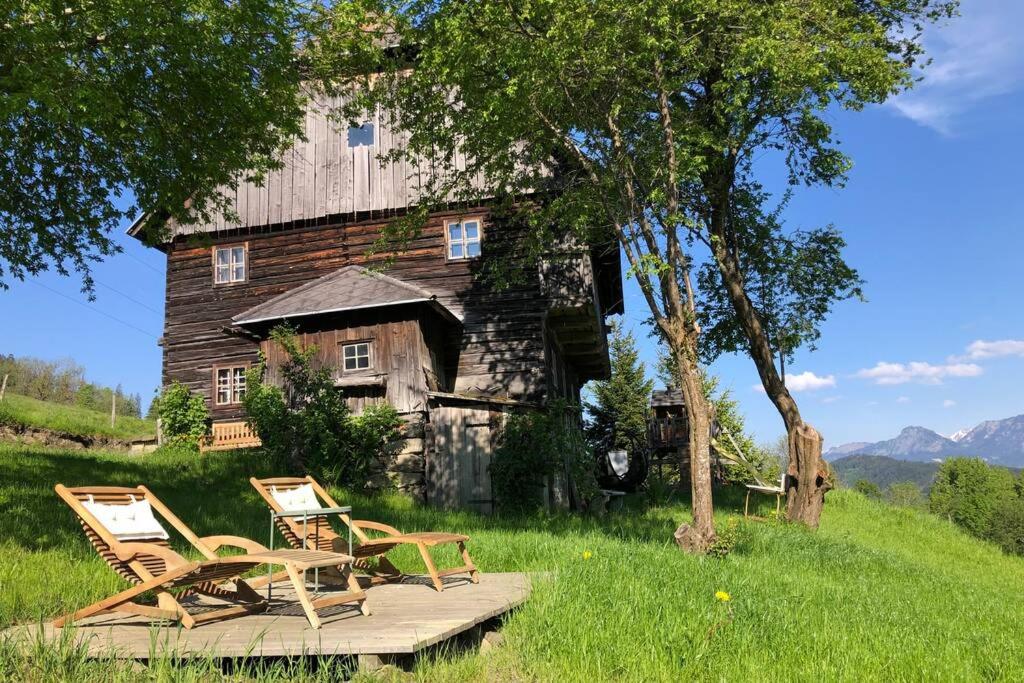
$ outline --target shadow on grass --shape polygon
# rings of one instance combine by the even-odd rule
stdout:
[[[273,471],[259,451],[210,453],[202,456],[187,452],[161,451],[151,455],[134,456],[1,445],[0,463],[8,475],[6,485],[0,485],[0,532],[6,541],[31,550],[89,546],[73,516],[52,490],[55,485],[146,485],[199,535],[230,533],[266,542],[270,523],[267,509],[247,480],[252,476],[263,477],[282,473]],[[403,530],[445,530],[471,534],[475,532],[538,532],[554,535],[603,534],[618,540],[661,544],[670,542],[682,509],[688,508],[688,496],[680,495],[669,505],[653,505],[642,495],[628,496],[622,509],[601,516],[542,512],[486,516],[467,511],[444,511],[417,505],[402,495],[390,493],[372,495],[336,489],[340,504],[352,504],[357,518],[384,522]],[[715,490],[715,503],[717,512],[742,512],[743,493],[733,487]]]

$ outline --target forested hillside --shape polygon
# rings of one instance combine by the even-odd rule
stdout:
[[[6,391],[42,401],[76,406],[82,408],[109,413],[115,401],[117,414],[132,417],[141,417],[142,399],[139,394],[126,394],[119,385],[113,388],[87,381],[84,368],[72,359],[49,361],[34,358],[0,354],[0,383],[6,378]]]

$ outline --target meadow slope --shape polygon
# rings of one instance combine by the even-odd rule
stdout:
[[[112,426],[109,412],[101,412],[78,406],[49,402],[7,392],[0,406],[0,424],[18,425],[78,436],[97,437],[121,440],[145,439],[156,438],[156,421],[124,415],[116,416]]]
[[[528,603],[505,623],[506,646],[486,656],[438,653],[418,660],[413,673],[421,680],[573,681],[714,679],[723,680],[1020,680],[1024,667],[1024,562],[963,534],[951,524],[925,514],[870,501],[851,491],[830,493],[819,533],[773,522],[743,522],[740,496],[719,491],[717,521],[721,528],[737,524],[738,544],[726,558],[696,558],[679,552],[670,542],[672,530],[687,513],[683,503],[652,506],[635,499],[627,510],[599,519],[558,514],[492,518],[420,508],[397,495],[371,497],[337,492],[362,516],[407,529],[449,529],[471,533],[473,554],[482,570],[547,572]],[[66,452],[0,444],[0,466],[6,474],[0,489],[0,626],[49,618],[115,591],[120,582],[92,552],[70,514],[53,492],[53,484],[146,484],[200,534],[234,533],[265,541],[267,516],[246,478],[267,473],[257,454],[217,453],[200,458],[171,453],[135,457],[89,452]],[[0,677],[41,680],[68,678],[132,679],[132,671],[111,662],[88,664],[71,653],[39,653],[35,663],[0,643]],[[181,669],[166,661],[149,672],[157,679],[201,680],[213,673],[227,677],[322,679],[334,674],[276,663],[272,669],[225,672],[209,660]],[[415,556],[398,554],[399,567],[415,569]],[[715,599],[716,590],[730,593],[728,603]]]

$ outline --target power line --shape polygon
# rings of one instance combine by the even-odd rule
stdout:
[[[103,282],[93,279],[96,283],[108,289],[130,301],[157,314],[161,314],[162,312],[146,304]]]
[[[101,315],[154,339],[158,339],[157,336],[130,323],[99,309],[93,307],[77,299],[41,283],[33,279],[28,280],[28,281],[51,292],[85,308],[93,312]]]
[[[148,263],[144,261],[130,252],[126,249],[122,249],[122,253],[128,256],[140,264],[149,269],[159,274],[164,274],[159,269]]]

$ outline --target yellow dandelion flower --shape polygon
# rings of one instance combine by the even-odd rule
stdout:
[[[716,599],[722,602],[727,602],[731,600],[730,594],[724,591],[719,590],[715,594]]]
[[[589,560],[592,556],[592,552],[588,550],[585,550],[582,554],[582,558],[585,560]]]

